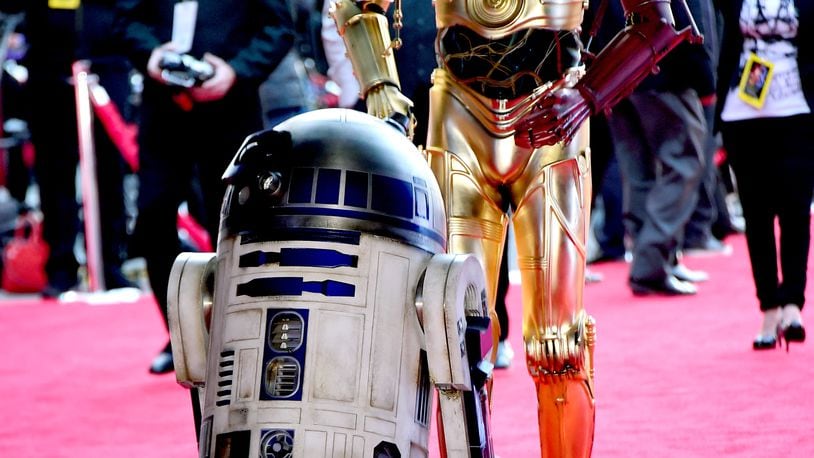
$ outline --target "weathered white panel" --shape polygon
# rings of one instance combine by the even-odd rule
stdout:
[[[365,417],[364,431],[388,437],[393,437],[396,430],[396,423],[393,421],[388,421],[373,417]]]
[[[332,458],[345,458],[346,454],[347,441],[347,437],[345,434],[337,433],[333,435],[333,441]]]
[[[365,441],[363,437],[359,436],[353,436],[353,443],[352,447],[351,458],[365,458],[364,451],[365,445]]]
[[[304,450],[303,457],[316,458],[326,457],[327,447],[327,432],[323,431],[306,430],[304,434]],[[295,442],[297,442],[296,435],[295,437]]]
[[[301,409],[295,408],[274,407],[272,408],[257,408],[257,417],[258,423],[265,424],[275,423],[292,424],[299,424],[301,421]]]
[[[260,337],[261,326],[263,321],[262,313],[262,309],[252,309],[235,312],[225,314],[224,337],[224,342],[231,342],[250,339],[256,339]]]
[[[350,413],[319,409],[315,409],[313,413],[313,423],[316,425],[342,428],[349,429],[356,429],[357,415]]]
[[[371,406],[395,413],[398,394],[401,354],[403,346],[404,308],[409,272],[409,259],[399,256],[382,252],[379,257],[375,290],[375,301],[376,313],[373,326],[373,341],[370,370]]]
[[[257,369],[259,358],[258,348],[240,349],[238,360],[237,397],[238,401],[252,401],[255,397],[254,388],[258,379]]]
[[[313,376],[311,387],[311,399],[353,402],[356,398],[360,381],[360,365],[362,345],[364,334],[364,315],[337,312],[323,311],[319,314],[318,323],[315,330],[310,331],[312,336],[317,336],[315,348],[311,348],[309,352],[312,356],[309,363]]]

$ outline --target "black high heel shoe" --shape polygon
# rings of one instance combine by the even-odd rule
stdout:
[[[764,350],[773,349],[779,346],[782,335],[782,330],[780,326],[781,318],[781,313],[780,309],[771,309],[763,312],[763,323],[760,332],[753,342],[753,350]]]
[[[773,349],[779,345],[778,339],[778,335],[761,335],[763,334],[757,336],[753,342],[753,350],[764,350]]]
[[[802,322],[800,315],[800,306],[795,304],[787,304],[782,309],[782,317],[778,329],[778,337],[785,339],[787,352],[789,351],[789,342],[796,342],[801,343],[805,341],[806,334]]]
[[[787,353],[789,350],[789,342],[796,342],[801,343],[805,341],[806,335],[805,329],[800,321],[795,321],[788,324],[785,328],[781,327],[778,332],[778,335],[782,337],[786,342],[786,347]]]

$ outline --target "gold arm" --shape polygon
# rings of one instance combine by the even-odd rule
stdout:
[[[383,84],[389,84],[400,88],[400,84],[393,54],[389,51],[391,42],[388,32],[387,18],[382,14],[362,11],[356,4],[348,0],[342,0],[335,3],[332,13],[337,25],[339,33],[343,38],[357,78],[360,83],[363,97],[366,97],[371,88]]]
[[[401,93],[397,68],[392,50],[393,46],[389,35],[387,18],[382,14],[365,11],[350,0],[341,0],[333,4],[331,13],[337,24],[338,30],[343,39],[357,79],[360,83],[361,93],[366,102],[369,114],[382,119],[389,118],[397,120],[405,129],[408,136],[412,137],[414,121],[412,115],[412,101]],[[389,7],[390,1],[385,2],[376,2],[377,8]]]

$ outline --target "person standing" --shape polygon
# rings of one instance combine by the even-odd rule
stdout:
[[[115,104],[123,112],[129,92],[128,78],[130,69],[126,60],[106,37],[112,22],[114,0],[58,1],[6,1],[0,2],[0,11],[23,12],[25,17],[20,30],[26,37],[28,48],[22,62],[28,68],[29,76],[24,88],[28,121],[35,152],[34,175],[39,189],[40,207],[43,214],[43,236],[50,250],[46,268],[48,282],[42,293],[45,298],[55,298],[79,284],[77,259],[75,247],[81,229],[76,191],[76,174],[79,157],[75,92],[72,82],[72,64],[78,60],[86,59]],[[134,286],[121,272],[121,265],[127,257],[127,216],[125,211],[123,181],[127,165],[98,120],[94,127],[94,143],[96,155],[104,282],[106,289]]]
[[[632,257],[628,283],[634,295],[689,295],[698,292],[694,282],[706,279],[706,273],[690,270],[678,262],[678,250],[685,226],[696,206],[703,173],[703,150],[706,146],[707,128],[700,95],[714,93],[714,62],[701,45],[683,43],[662,61],[659,72],[650,76],[627,98],[614,109],[609,118],[623,181],[625,227],[632,241]],[[701,11],[711,8],[710,0],[689,0],[688,4],[694,17],[702,16]],[[690,20],[680,8],[676,13],[676,23],[686,25]],[[704,36],[711,31],[701,29]]]
[[[756,293],[763,319],[762,327],[753,342],[754,350],[774,348],[783,340],[800,343],[806,339],[800,310],[804,307],[810,239],[811,205],[814,186],[814,119],[811,112],[814,105],[814,3],[809,1],[779,0],[744,0],[731,2],[723,8],[724,30],[719,74],[720,124],[723,141],[734,172],[745,221],[745,232]],[[762,84],[750,91],[748,75],[758,66],[767,67]],[[779,226],[779,250],[774,228]]]
[[[311,82],[307,61],[310,57],[302,51],[309,51],[310,45],[308,35],[312,32],[308,28],[312,23],[309,15],[318,14],[315,4],[316,0],[283,0],[287,6],[296,26],[295,46],[293,46],[283,60],[260,86],[260,97],[264,118],[264,127],[270,129],[282,122],[294,116],[317,108],[318,103],[316,91]]]
[[[248,0],[236,1],[208,0],[169,2],[158,0],[119,0],[117,4],[116,34],[134,67],[146,75],[141,108],[138,139],[140,154],[138,213],[133,242],[146,260],[149,280],[166,325],[168,280],[173,263],[180,250],[176,222],[177,208],[187,195],[194,179],[200,180],[204,211],[202,223],[213,242],[217,241],[221,203],[225,189],[220,177],[245,137],[263,128],[258,88],[288,53],[294,41],[293,22],[285,2],[274,0]],[[184,53],[211,66],[212,76],[190,88],[175,85],[163,75],[159,63],[172,52]],[[173,367],[169,341],[152,363],[149,371],[156,373],[169,372]]]

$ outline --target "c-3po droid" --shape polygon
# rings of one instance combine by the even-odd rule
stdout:
[[[545,457],[583,457],[591,454],[594,429],[593,351],[595,324],[582,305],[591,189],[587,119],[627,96],[655,67],[657,62],[682,41],[700,38],[685,4],[689,25],[677,32],[670,0],[620,0],[627,16],[627,26],[596,56],[585,51],[578,35],[588,0],[435,0],[437,68],[433,74],[425,154],[441,189],[446,207],[448,252],[475,254],[486,272],[490,311],[494,305],[499,266],[508,224],[513,224],[522,285],[524,345],[527,367],[536,385],[541,454]],[[402,94],[392,50],[400,46],[401,11],[398,0],[393,18],[397,38],[391,41],[386,15],[392,0],[336,0],[331,10],[345,44],[370,114],[401,123],[408,133],[411,127],[411,101]],[[490,446],[472,443],[471,456],[491,456]],[[472,422],[466,427],[484,429]],[[583,57],[592,59],[586,68]]]
[[[483,271],[474,256],[445,254],[446,224],[440,191],[427,164],[410,141],[386,122],[353,110],[329,109],[299,115],[274,128],[248,137],[225,174],[228,186],[222,210],[217,253],[184,253],[176,259],[169,283],[169,321],[177,380],[191,389],[198,428],[200,457],[427,457],[430,426],[436,389],[447,433],[445,454],[462,457],[471,439],[460,437],[468,412],[461,391],[480,392],[489,374],[480,337],[490,334]],[[481,442],[489,432],[480,430]]]

